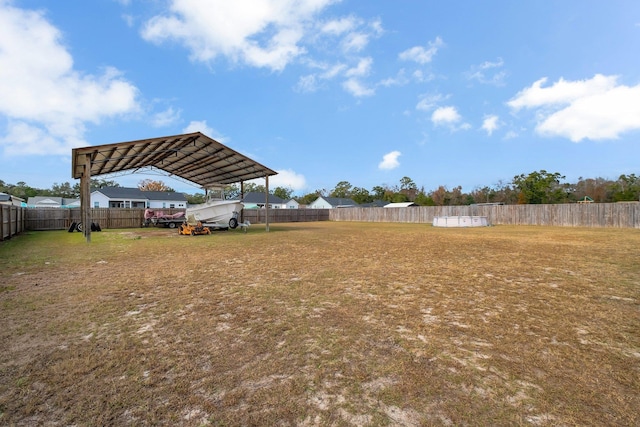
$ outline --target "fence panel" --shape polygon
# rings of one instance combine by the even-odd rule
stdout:
[[[329,209],[270,209],[268,212],[270,223],[287,222],[301,222],[324,221],[329,220]],[[264,209],[245,209],[242,213],[242,219],[253,224],[260,224],[266,222],[266,214]]]
[[[31,230],[56,230],[69,229],[74,222],[77,223],[81,221],[81,210],[76,208],[71,209],[59,208],[30,208],[25,210],[26,212],[25,228]],[[144,209],[112,208],[92,208],[91,211],[92,222],[99,224],[101,228],[133,228],[142,227],[144,220]],[[184,211],[183,209],[162,209],[167,214],[173,214],[177,212]]]
[[[490,224],[499,225],[535,225],[626,228],[640,228],[640,203],[636,202],[626,203],[558,204],[550,205],[501,205],[479,206],[428,206],[401,208],[357,208],[331,209],[329,219],[337,221],[432,223],[434,217],[451,216],[485,216]]]
[[[25,208],[11,205],[0,204],[0,241],[11,238],[13,236],[25,230]]]

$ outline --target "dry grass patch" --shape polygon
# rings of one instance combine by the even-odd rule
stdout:
[[[175,231],[162,229],[110,230],[92,234],[92,244],[86,244],[79,233],[53,232],[29,233],[0,244],[0,307],[0,344],[4,354],[0,366],[0,423],[11,425],[261,425],[344,426],[393,425],[638,425],[640,421],[640,295],[639,230],[509,227],[441,229],[423,225],[322,222],[272,225],[270,234],[253,225],[247,233],[221,232],[208,236],[178,236]]]

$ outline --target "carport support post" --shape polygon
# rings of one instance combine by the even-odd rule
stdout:
[[[83,233],[86,239],[87,243],[91,243],[91,211],[90,190],[91,168],[91,154],[85,154],[84,159],[83,172],[81,176],[80,188],[81,204],[81,217]]]
[[[241,181],[240,184],[240,200],[243,201],[244,201],[244,181]],[[240,213],[240,222],[243,223],[244,223],[244,209],[242,209]]]
[[[266,184],[265,187],[265,215],[266,231],[269,232],[269,177],[267,174],[265,177]]]

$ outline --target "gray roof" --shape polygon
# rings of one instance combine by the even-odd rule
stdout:
[[[99,189],[93,190],[101,193],[111,199],[127,199],[150,200],[182,201],[186,201],[186,196],[182,193],[174,192],[152,191],[143,191],[137,188],[119,187],[105,187]]]
[[[10,201],[12,200],[12,196],[8,194],[4,193],[0,193],[0,201]]]
[[[147,199],[138,188],[116,187],[105,187],[94,190],[94,192],[99,192],[108,197],[112,199],[117,198],[126,198]]]
[[[174,192],[152,191],[144,191],[142,192],[149,200],[155,200],[178,201],[188,201],[183,193]]]
[[[383,207],[388,204],[389,204],[389,202],[382,200],[374,200],[373,202],[361,204],[360,207]]]
[[[66,198],[51,196],[35,196],[28,198],[28,205],[33,206],[40,204],[42,206],[52,205],[67,206],[71,205],[80,201],[78,200],[80,199]],[[41,203],[46,201],[50,201],[54,203]]]
[[[249,192],[244,194],[244,198],[241,200],[245,203],[256,204],[265,204],[265,193],[261,192]],[[270,204],[283,204],[286,202],[281,198],[272,194],[268,194],[268,199]]]
[[[349,198],[324,197],[323,198],[324,200],[331,205],[335,207],[355,206],[359,206],[356,202]]]

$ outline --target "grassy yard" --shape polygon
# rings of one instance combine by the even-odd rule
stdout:
[[[262,226],[252,226],[246,234],[239,231],[217,232],[210,236],[179,236],[174,229],[102,230],[87,244],[80,233],[29,232],[0,243],[0,425],[21,425],[346,426],[501,425],[640,425],[640,230],[496,226],[465,229],[434,228],[427,224],[317,223],[273,224],[268,234]]]

